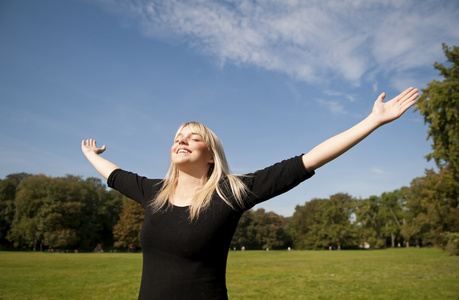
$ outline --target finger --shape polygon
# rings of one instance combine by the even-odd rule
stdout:
[[[414,92],[414,94],[410,94],[408,98],[408,96],[400,101],[399,103],[400,107],[400,109],[402,112],[402,113],[409,109],[409,108],[415,104],[416,104],[416,100],[419,95],[418,93]]]
[[[384,92],[380,94],[378,98],[379,103],[380,102],[383,102],[384,98],[385,100],[386,94],[385,92]]]
[[[411,93],[414,89],[413,87],[410,87],[408,88],[400,94],[402,97],[405,97],[406,95]]]
[[[415,100],[419,95],[417,92],[418,92],[418,89],[414,89],[409,92],[410,93],[405,94],[403,98],[400,99],[399,103],[402,104],[406,102],[410,102]]]
[[[403,102],[401,108],[405,111],[416,103],[416,99],[418,98],[419,94],[415,93],[409,98],[405,101]]]
[[[396,100],[396,102],[400,102],[410,91],[412,91],[413,88],[411,87],[402,92],[392,100]]]
[[[400,95],[400,100],[404,100],[409,98],[419,90],[412,88],[414,87],[411,87],[407,89],[402,93]]]

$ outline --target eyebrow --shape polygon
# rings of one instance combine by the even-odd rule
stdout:
[[[196,135],[200,137],[201,138],[203,138],[200,134],[196,133],[192,133],[194,132],[190,133],[190,136]],[[178,137],[184,136],[182,135],[184,134],[180,133],[176,135],[176,139]]]

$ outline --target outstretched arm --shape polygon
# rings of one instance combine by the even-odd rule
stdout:
[[[102,153],[106,150],[106,146],[104,145],[100,148],[97,147],[95,140],[91,139],[87,140],[83,140],[81,145],[83,153],[89,161],[100,174],[107,180],[109,176],[115,169],[119,169],[119,167],[107,160],[98,155]]]
[[[362,121],[353,127],[331,138],[320,144],[303,156],[303,162],[305,166],[309,171],[313,171],[341,155],[350,149],[365,138],[377,128],[398,118],[409,108],[416,103],[415,100],[419,96],[417,89],[409,88],[388,102],[384,103],[385,93],[382,93],[375,102],[373,109],[370,115]]]

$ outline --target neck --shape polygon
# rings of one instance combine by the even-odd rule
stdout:
[[[190,174],[185,172],[179,171],[179,176],[177,185],[175,189],[174,194],[172,198],[172,203],[177,206],[188,206],[191,202],[196,194],[203,188],[207,181],[207,174],[204,176],[198,176]]]

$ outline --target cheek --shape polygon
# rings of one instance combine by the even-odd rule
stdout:
[[[214,156],[211,150],[209,149],[207,149],[207,155],[210,160],[212,160],[213,163],[213,158]]]
[[[211,152],[210,151],[207,147],[208,146],[201,146],[203,147],[199,147],[199,149],[195,149],[201,154],[199,154],[202,159],[206,159],[207,160],[211,156]]]

